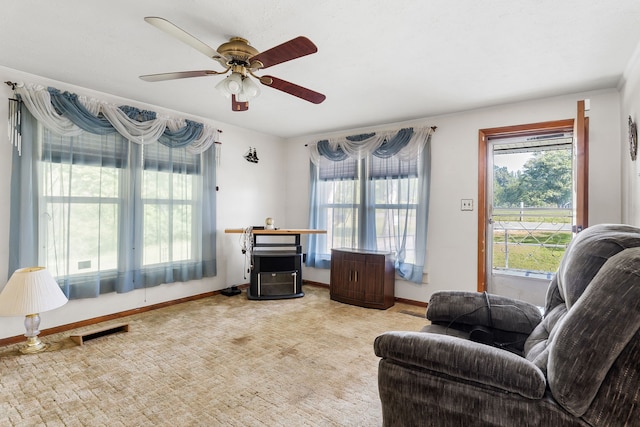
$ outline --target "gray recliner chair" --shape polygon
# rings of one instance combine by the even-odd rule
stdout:
[[[543,317],[535,306],[508,298],[473,292],[441,292],[434,294],[428,305],[427,317],[432,323],[419,332],[387,332],[377,337],[374,344],[375,354],[380,357],[378,379],[384,426],[640,426],[640,228],[612,224],[592,226],[577,235],[570,244],[548,289]]]

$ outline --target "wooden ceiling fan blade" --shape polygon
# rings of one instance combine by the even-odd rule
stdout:
[[[197,71],[190,71],[174,72],[164,73],[145,75],[140,76],[140,79],[150,82],[154,82],[187,78],[208,76],[210,75],[223,74],[227,72],[219,72],[211,70],[199,70]]]
[[[202,53],[211,58],[216,59],[216,57],[220,57],[219,53],[214,49],[198,39],[164,18],[156,17],[145,17],[144,20],[162,31],[178,39]]]
[[[250,58],[250,61],[252,68],[261,69],[265,68],[317,52],[317,48],[314,43],[304,36],[300,36],[260,53]],[[253,66],[258,60],[262,66]]]
[[[287,81],[271,76],[260,77],[260,81],[263,85],[271,87],[315,104],[320,104],[326,99],[325,95]]]
[[[249,109],[249,105],[248,101],[242,102],[238,101],[235,95],[236,94],[232,95],[232,110],[235,111],[246,111]]]

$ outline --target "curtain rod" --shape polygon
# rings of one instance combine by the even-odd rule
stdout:
[[[435,132],[437,130],[437,126],[431,126],[430,129]],[[305,147],[308,147],[309,144],[304,144]]]

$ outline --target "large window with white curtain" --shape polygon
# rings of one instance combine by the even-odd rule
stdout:
[[[307,260],[307,266],[329,268],[332,248],[347,248],[383,251],[393,254],[398,274],[409,281],[421,282],[426,252],[426,233],[428,206],[430,159],[429,143],[431,132],[427,130],[404,129],[396,133],[371,134],[331,141],[322,141],[311,146],[311,156],[310,227],[326,230],[328,234],[310,236]]]
[[[37,167],[39,212],[38,223],[40,246],[40,260],[65,287],[70,297],[83,297],[123,289],[118,284],[119,271],[131,269],[132,287],[136,288],[203,277],[193,271],[200,262],[202,194],[201,155],[187,152],[184,148],[169,148],[157,143],[138,146],[130,143],[119,134],[99,135],[87,133],[71,137],[60,136],[40,125],[36,148],[41,154]]]
[[[69,298],[95,297],[107,292],[124,292],[165,283],[182,282],[216,275],[215,223],[215,181],[216,155],[211,134],[196,123],[155,118],[150,112],[115,107],[92,100],[79,101],[74,96],[40,88],[20,92],[28,108],[21,109],[21,150],[15,149],[12,164],[11,231],[10,241],[13,248],[9,262],[9,273],[20,267],[43,265],[49,269]],[[98,106],[92,112],[85,108],[93,103]]]
[[[405,262],[415,263],[417,259],[416,254],[416,225],[418,202],[418,191],[417,159],[405,161],[396,158],[380,159],[371,156],[361,162],[350,159],[334,162],[322,157],[319,163],[316,195],[318,204],[318,225],[327,231],[327,237],[320,252],[329,258],[331,248],[363,248],[368,247],[393,253],[396,248],[403,246]],[[367,236],[373,236],[372,242],[367,240]],[[372,232],[366,232],[370,226]]]

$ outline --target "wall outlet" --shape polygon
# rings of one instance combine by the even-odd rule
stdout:
[[[473,199],[461,199],[461,211],[473,211]]]

